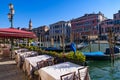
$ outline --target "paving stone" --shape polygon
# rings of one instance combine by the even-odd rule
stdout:
[[[25,76],[25,75],[22,70],[18,69],[14,60],[11,60],[7,57],[2,58],[0,55],[0,80],[27,80]]]

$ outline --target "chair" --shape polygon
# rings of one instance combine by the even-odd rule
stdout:
[[[22,68],[23,66],[24,61],[23,57],[20,56],[20,59],[17,63],[19,68]]]
[[[86,67],[80,68],[78,70],[78,80],[89,80],[88,73],[88,66],[84,66]],[[80,71],[83,69],[84,69],[86,68],[85,72]],[[83,79],[80,78],[83,77]]]
[[[46,66],[50,66],[54,65],[54,58],[50,58],[46,60],[48,65]]]
[[[33,76],[39,77],[38,69],[42,68],[43,67],[48,66],[48,64],[46,60],[42,60],[42,61],[37,62],[37,68],[39,68],[35,70]]]
[[[34,55],[30,54],[26,54],[26,57],[34,57]]]
[[[45,63],[45,61],[43,60],[38,62],[37,63],[38,70],[39,69],[46,66],[44,65]]]
[[[75,80],[75,72],[71,72],[60,76],[60,80]]]

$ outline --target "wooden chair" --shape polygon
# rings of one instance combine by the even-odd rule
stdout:
[[[54,58],[50,58],[46,60],[48,65],[46,66],[50,66],[54,65]]]
[[[78,69],[78,80],[85,80],[89,80],[88,73],[88,66],[84,66],[86,67],[81,68]],[[86,71],[85,72],[81,72],[82,69],[85,69],[86,68]],[[81,78],[81,77],[85,77],[82,79]]]
[[[39,77],[38,69],[39,69],[43,67],[48,66],[48,64],[46,60],[42,60],[42,61],[37,62],[37,66],[38,70],[37,68],[34,72],[33,76],[36,76],[38,79]]]
[[[60,80],[75,80],[75,72],[71,72],[60,76]]]
[[[45,66],[44,63],[45,65],[45,61],[43,60],[38,62],[37,61],[37,65],[38,69],[39,69]]]
[[[49,60],[44,60],[44,67],[49,66],[48,61]]]
[[[31,54],[27,54],[26,57],[33,57],[35,56]]]

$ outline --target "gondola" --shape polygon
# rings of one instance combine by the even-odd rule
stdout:
[[[113,51],[114,50],[113,55],[110,54],[110,48],[106,48],[106,51],[104,52],[99,51],[95,52],[84,52],[82,53],[86,56],[86,60],[111,60],[111,56],[113,58],[114,56],[114,59],[119,59],[120,57],[120,48],[118,47],[114,47]]]

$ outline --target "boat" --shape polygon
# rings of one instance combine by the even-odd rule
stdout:
[[[43,49],[46,51],[52,51],[59,52],[63,52],[63,48],[61,46],[60,48],[54,47],[50,47]],[[69,48],[71,47],[65,47],[65,50],[64,51],[66,52],[73,51]]]
[[[83,42],[77,45],[77,49],[80,50],[83,48],[87,47],[88,45],[89,44]]]
[[[44,50],[49,51],[62,52],[63,52],[63,47],[61,45],[60,47],[56,48],[58,47],[52,47],[44,48]],[[67,43],[69,44],[66,44],[64,48],[65,50],[65,52],[69,52],[72,51],[71,47],[71,43]],[[79,50],[88,46],[87,43],[82,43],[77,45],[77,49]],[[75,46],[76,46],[76,45],[75,44]]]
[[[120,41],[116,41],[115,43],[116,45],[120,45]]]
[[[60,48],[54,47],[47,47],[49,48],[44,48],[45,51],[51,51],[60,52],[64,51]]]
[[[83,48],[87,47],[88,45],[89,44],[83,42],[79,44],[75,44],[77,50],[81,50]],[[66,52],[71,51],[72,51],[71,48],[71,43],[69,43],[65,45],[65,51],[68,51]],[[62,46],[59,47],[62,48]]]
[[[110,60],[111,58],[110,52],[110,48],[106,48],[106,51],[104,52],[99,51],[93,52],[84,52],[82,53],[86,56],[86,60]],[[113,53],[114,59],[116,59],[120,58],[120,48],[118,47],[114,47],[114,55]]]

